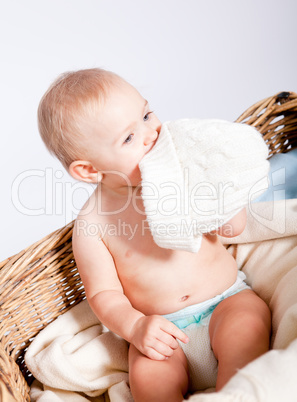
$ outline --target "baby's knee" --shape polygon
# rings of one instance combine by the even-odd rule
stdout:
[[[223,301],[214,312],[210,325],[210,333],[212,344],[215,339],[218,343],[223,343],[230,339],[233,339],[237,337],[254,338],[255,340],[261,337],[269,338],[271,326],[271,313],[266,303],[253,292],[249,290],[242,292]]]
[[[253,299],[254,305],[252,306],[247,306],[247,308],[244,308],[241,315],[239,315],[237,324],[238,332],[242,337],[246,344],[258,345],[258,347],[263,344],[265,351],[269,346],[270,341],[271,325],[271,313],[267,305],[263,300],[256,296],[257,300]]]
[[[147,363],[149,363],[149,358],[148,358],[143,355],[132,345],[130,345],[129,350],[129,378],[130,384],[139,384],[139,386],[142,386],[143,381],[145,386],[144,373],[146,372],[147,368]]]
[[[267,304],[258,296],[253,292],[249,296],[246,301],[246,306],[244,306],[242,310],[242,315],[238,314],[242,323],[246,329],[250,329],[255,334],[259,333],[263,335],[270,333],[271,327],[271,312]]]
[[[129,353],[129,380],[132,393],[135,400],[140,401],[147,400],[164,401],[169,395],[172,401],[179,400],[183,400],[179,398],[187,392],[188,384],[188,375],[186,366],[181,355],[182,351],[177,349],[169,359],[161,361],[153,360],[141,354],[135,347],[131,345]],[[179,395],[177,399],[172,395]],[[158,398],[163,395],[163,399]],[[145,395],[147,399],[144,398]]]

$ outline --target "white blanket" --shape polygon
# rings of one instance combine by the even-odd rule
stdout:
[[[267,177],[269,171],[268,148],[261,134],[253,127],[243,124],[214,119],[182,119],[163,123],[159,136],[153,148],[142,159],[139,164],[142,178],[142,188],[141,193],[147,219],[154,240],[159,247],[196,252],[200,249],[203,233],[208,233],[217,229],[237,214],[257,194],[259,196],[269,186]]]
[[[239,267],[247,276],[247,281],[270,306],[273,318],[272,350],[256,360],[238,372],[220,392],[202,393],[191,396],[190,401],[221,402],[242,401],[277,402],[282,401],[289,402],[297,400],[297,234],[297,199],[268,203],[257,203],[250,205],[248,216],[248,225],[243,234],[232,240],[233,244],[227,249],[234,255]],[[31,394],[32,400],[42,402],[79,402],[92,401],[131,402],[132,398],[128,386],[127,343],[102,326],[91,311],[86,300],[53,322],[38,335],[29,348],[25,357],[27,365],[35,377],[40,381],[33,384]]]

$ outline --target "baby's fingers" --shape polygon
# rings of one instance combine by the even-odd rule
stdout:
[[[188,343],[189,341],[189,340],[188,336],[175,325],[171,322],[167,320],[165,322],[164,320],[164,325],[161,326],[162,330],[171,335],[175,338],[180,340],[180,341],[184,343]]]
[[[162,330],[158,337],[159,340],[170,347],[170,348],[174,350],[178,348],[179,345],[175,337],[168,333]]]
[[[165,357],[163,358],[172,356],[174,352],[174,348],[171,347],[163,342],[159,340],[156,340],[153,345],[153,348],[158,352],[164,356]]]
[[[160,361],[165,360],[170,356],[167,356],[159,352],[153,348],[148,348],[147,352],[144,354],[148,357],[153,360],[156,360]]]

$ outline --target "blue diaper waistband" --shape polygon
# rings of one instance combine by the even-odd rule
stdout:
[[[194,323],[198,324],[202,324],[203,320],[211,315],[214,310],[219,303],[228,297],[233,295],[245,289],[251,289],[244,281],[246,278],[245,274],[241,271],[238,271],[238,275],[235,283],[225,291],[222,294],[218,295],[211,299],[205,301],[185,308],[176,312],[170,314],[164,315],[164,317],[175,324],[178,328],[182,329]]]

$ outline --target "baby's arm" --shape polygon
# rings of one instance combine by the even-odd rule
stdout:
[[[177,338],[184,342],[188,341],[187,336],[173,324],[161,316],[156,315],[146,316],[142,313],[134,308],[124,293],[122,286],[119,280],[113,259],[109,251],[102,240],[97,236],[86,235],[82,230],[79,234],[76,229],[79,225],[75,224],[73,235],[73,249],[76,261],[82,281],[84,285],[88,301],[92,309],[100,321],[112,331],[116,333],[134,345],[140,352],[153,359],[158,360],[162,360],[172,355],[174,350],[178,347]]]
[[[246,224],[247,218],[246,208],[243,208],[242,210],[229,221],[225,224],[218,228],[215,232],[211,232],[217,234],[223,237],[229,238],[237,236],[241,234],[245,228]]]

